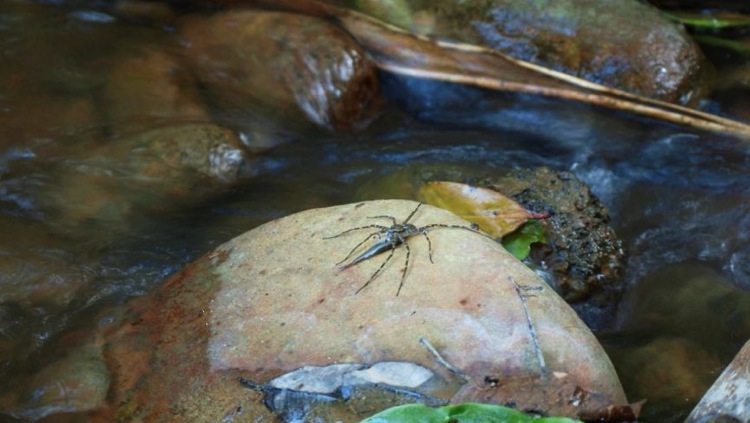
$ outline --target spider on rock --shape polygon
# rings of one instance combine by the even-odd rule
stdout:
[[[460,229],[469,231],[491,239],[489,236],[479,231],[477,226],[468,227],[457,225],[433,224],[417,227],[409,222],[423,204],[419,203],[416,207],[402,223],[398,223],[395,217],[384,215],[367,217],[373,219],[388,219],[392,221],[392,226],[387,226],[375,224],[352,228],[333,236],[326,237],[322,239],[333,239],[355,231],[366,229],[377,229],[354,247],[345,258],[336,264],[338,266],[347,261],[363,244],[372,239],[377,239],[373,245],[346,265],[341,266],[342,270],[353,266],[363,261],[390,250],[388,257],[363,285],[354,293],[357,294],[369,285],[381,272],[393,256],[397,248],[402,245],[406,248],[405,262],[399,286],[396,295],[397,297],[403,287],[408,268],[411,251],[407,241],[411,237],[420,234],[424,236],[428,244],[428,253],[430,262],[434,263],[432,256],[432,243],[426,232],[436,228]]]

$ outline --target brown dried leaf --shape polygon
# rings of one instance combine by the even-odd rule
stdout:
[[[549,216],[534,213],[529,211],[513,200],[493,190],[447,181],[436,181],[425,184],[420,190],[420,195],[427,203],[449,211],[477,225],[491,236],[495,238],[500,238],[514,231],[529,219],[534,218],[543,218]]]

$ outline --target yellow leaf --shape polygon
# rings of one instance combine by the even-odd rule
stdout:
[[[547,215],[530,212],[513,200],[493,190],[447,181],[436,181],[425,184],[420,190],[421,197],[431,205],[448,210],[461,217],[478,225],[484,231],[494,238],[500,238],[514,231],[529,219],[549,217]]]

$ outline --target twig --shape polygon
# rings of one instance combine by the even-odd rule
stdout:
[[[522,290],[539,290],[544,289],[539,286],[535,287],[519,285],[513,278],[509,276],[509,280],[514,286],[516,292],[521,302],[525,315],[533,346],[541,369],[543,373],[548,373],[548,369],[540,346],[538,340],[535,327],[532,321],[525,295]]]
[[[420,337],[419,341],[435,358],[438,362],[452,373],[470,383],[471,379],[468,375],[445,360],[440,354],[424,337]]]

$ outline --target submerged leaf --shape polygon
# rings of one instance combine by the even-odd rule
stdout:
[[[523,260],[529,255],[532,244],[539,243],[546,244],[547,242],[545,229],[535,220],[530,220],[518,230],[510,234],[502,240],[502,245],[519,260]]]
[[[493,190],[459,183],[443,181],[426,183],[420,190],[421,195],[427,203],[448,210],[465,219],[478,225],[484,231],[494,238],[500,238],[513,232],[528,220],[534,218],[547,218],[547,214],[532,213],[513,200]]]
[[[746,27],[750,26],[750,17],[744,14],[723,12],[700,13],[676,11],[665,15],[669,18],[684,25],[696,28],[709,29],[718,29],[742,27]]]
[[[497,423],[524,423],[528,422],[549,423],[574,423],[578,421],[562,417],[538,418],[504,406],[476,403],[465,403],[436,408],[432,408],[419,404],[411,404],[394,407],[379,413],[363,421],[363,423],[393,423],[397,422],[442,423],[454,422],[459,423],[474,423],[478,422]]]
[[[736,54],[742,55],[744,58],[750,57],[750,39],[746,38],[738,39],[736,40],[719,36],[703,35],[698,35],[694,37],[699,44],[706,46],[720,48],[728,50]]]

